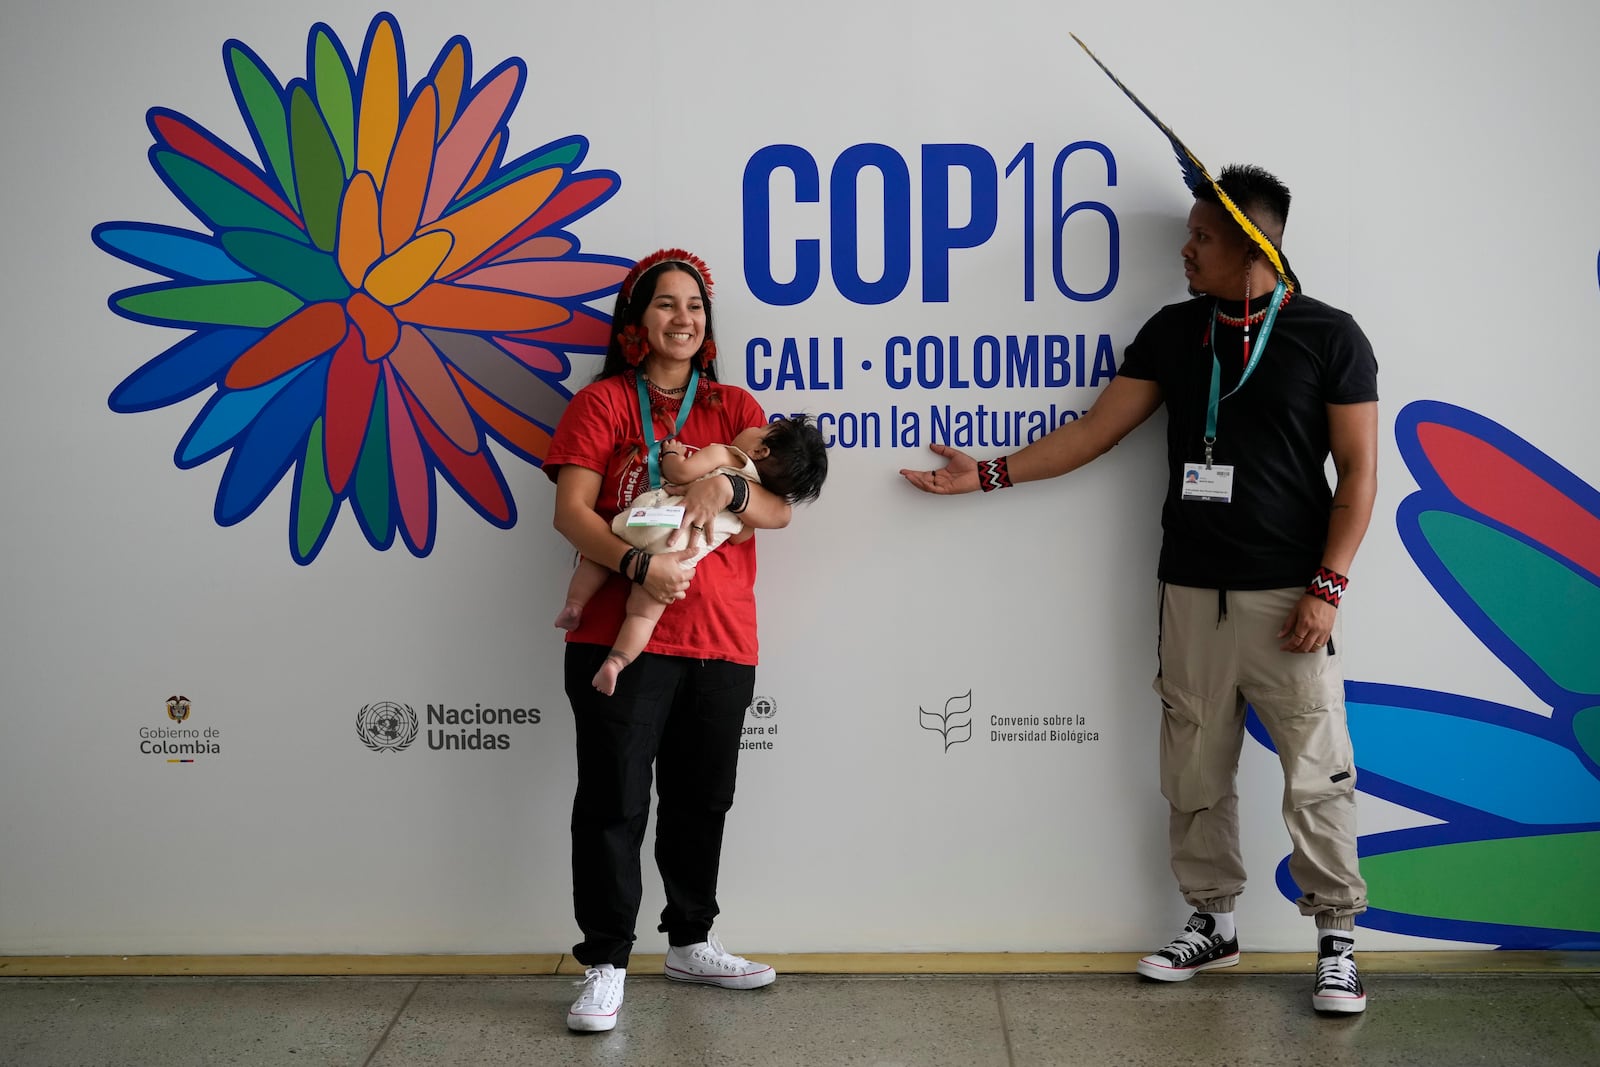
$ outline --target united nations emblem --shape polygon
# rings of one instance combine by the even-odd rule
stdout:
[[[419,722],[416,712],[408,705],[385,702],[379,702],[363,706],[358,713],[356,724],[357,733],[363,743],[376,752],[401,751],[413,742],[418,732]]]
[[[191,704],[187,697],[180,695],[173,695],[166,699],[166,712],[171,720],[178,723],[182,723],[189,717],[191,710]]]

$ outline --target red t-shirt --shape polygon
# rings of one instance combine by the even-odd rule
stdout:
[[[687,596],[665,610],[645,651],[659,654],[721,660],[750,665],[758,663],[757,619],[753,588],[757,570],[754,538],[737,545],[725,544],[706,556],[697,566]],[[559,422],[543,470],[555,482],[561,465],[573,464],[603,475],[595,511],[608,522],[650,485],[642,451],[643,434],[634,376],[622,374],[590,384],[574,396]],[[679,440],[695,448],[732,441],[741,431],[766,423],[761,406],[743,389],[702,379]],[[632,585],[616,574],[587,605],[578,628],[568,634],[567,641],[611,645],[625,616],[625,600]],[[669,414],[655,413],[653,432],[658,442],[670,436],[679,410],[673,405]],[[713,390],[721,403],[709,403]]]

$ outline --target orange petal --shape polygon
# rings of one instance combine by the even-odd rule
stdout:
[[[386,306],[378,303],[365,293],[358,291],[351,296],[346,304],[347,313],[365,338],[365,357],[370,361],[380,361],[393,349],[399,338],[400,325],[392,311]]]
[[[438,96],[438,137],[442,138],[454,122],[461,95],[465,74],[465,62],[464,43],[457,38],[452,44],[437,67],[434,83]]]
[[[384,187],[382,201],[382,232],[385,252],[393,252],[415,235],[425,195],[434,152],[437,115],[437,97],[432,86],[426,86],[419,93],[395,144],[388,182]]]
[[[464,266],[531,216],[559,185],[563,172],[558,166],[526,176],[455,211],[426,227],[424,232],[447,231],[455,236],[455,246],[442,268],[442,273],[448,274]]]
[[[425,286],[413,299],[395,308],[396,315],[403,321],[417,325],[476,332],[499,333],[541,329],[565,321],[570,313],[560,305],[534,297],[439,283]]]
[[[358,171],[352,178],[344,194],[337,241],[337,259],[346,281],[354,288],[361,288],[367,272],[382,254],[379,226],[379,208],[376,182],[370,173]]]
[[[295,368],[314,360],[339,344],[346,335],[348,323],[344,307],[334,301],[307,305],[286,319],[239,356],[228,370],[223,383],[230,389],[246,389],[266,383]]]
[[[360,79],[360,107],[357,134],[357,169],[370,173],[377,187],[383,187],[398,128],[401,98],[399,80],[399,62],[395,22],[390,18],[380,18],[371,36],[363,61]]]
[[[363,287],[377,301],[391,307],[410,299],[432,279],[453,245],[453,240],[448,233],[430,233],[418,237],[406,243],[371,269]]]

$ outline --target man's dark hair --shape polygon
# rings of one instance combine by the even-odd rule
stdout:
[[[808,415],[801,414],[773,420],[764,441],[769,454],[755,462],[763,487],[781,496],[792,505],[817,500],[827,474],[828,464],[825,440],[820,430]]]
[[[1277,177],[1259,166],[1236,164],[1223,168],[1216,182],[1234,203],[1276,244],[1281,246],[1291,200],[1291,192]],[[1208,183],[1196,187],[1195,198],[1213,203],[1221,203]]]

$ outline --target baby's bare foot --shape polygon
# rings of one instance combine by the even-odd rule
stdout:
[[[631,657],[612,649],[592,680],[592,686],[605,695],[614,695],[617,679],[621,672],[631,661]]]

